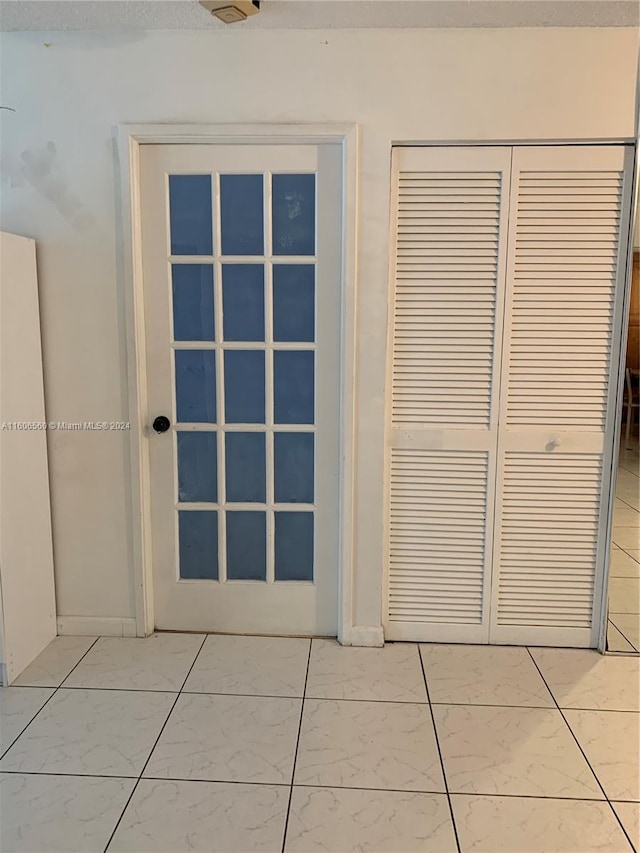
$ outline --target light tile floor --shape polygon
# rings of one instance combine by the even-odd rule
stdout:
[[[636,654],[640,652],[640,481],[640,457],[637,438],[626,441],[623,434],[621,439],[614,508],[609,588],[609,617],[607,637],[607,649],[613,653]]]
[[[335,641],[161,634],[145,639],[57,638],[21,677],[18,685],[0,690],[0,849],[3,853],[65,851],[247,853],[251,851],[409,853],[413,851],[484,851],[488,853],[583,853],[638,850],[640,791],[638,766],[640,658],[576,650],[401,644],[378,649],[342,648]]]

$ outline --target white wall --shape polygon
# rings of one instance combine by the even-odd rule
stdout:
[[[358,122],[361,126],[359,281],[359,348],[358,419],[356,566],[356,624],[379,625],[383,522],[382,502],[385,357],[388,281],[388,211],[390,148],[393,140],[505,140],[625,138],[633,137],[637,33],[622,29],[471,30],[237,31],[215,32],[4,34],[2,38],[2,103],[17,112],[2,112],[2,227],[38,240],[47,408],[49,420],[127,420],[116,196],[112,128],[120,122]],[[123,433],[59,432],[49,434],[58,605],[61,615],[129,617],[133,614],[127,480],[126,437]]]

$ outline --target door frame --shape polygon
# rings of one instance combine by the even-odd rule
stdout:
[[[623,197],[620,237],[626,249],[620,253],[625,269],[618,272],[621,286],[622,319],[613,335],[610,377],[612,381],[603,454],[606,463],[608,452],[610,468],[603,471],[603,481],[607,486],[602,492],[601,500],[605,513],[600,529],[605,531],[599,546],[604,549],[604,558],[594,591],[593,618],[591,633],[592,646],[602,653],[606,652],[608,613],[608,598],[613,518],[618,458],[622,420],[622,402],[625,374],[625,358],[628,328],[633,250],[634,211],[640,216],[640,145],[635,138],[602,139],[490,140],[474,141],[466,140],[392,141],[390,148],[390,177],[393,177],[392,157],[394,148],[412,147],[439,148],[531,147],[617,145],[631,148],[630,180]],[[384,629],[388,615],[389,579],[389,497],[390,425],[393,319],[395,292],[394,282],[395,270],[395,241],[393,213],[397,194],[396,188],[392,184],[389,195],[389,250],[388,265],[389,297],[386,336],[387,349],[384,446],[385,472],[383,558],[381,609],[381,623]],[[640,128],[640,107],[639,103],[635,122]]]
[[[343,224],[341,294],[340,399],[340,486],[339,501],[338,638],[342,644],[351,645],[353,624],[352,587],[353,559],[356,333],[358,124],[120,124],[115,129],[116,174],[119,179],[116,186],[117,237],[119,270],[119,311],[123,319],[124,349],[126,353],[127,399],[130,424],[128,450],[129,489],[126,498],[126,512],[131,520],[128,549],[137,636],[148,636],[154,629],[153,577],[151,555],[150,479],[148,438],[150,433],[146,388],[146,355],[144,322],[140,180],[140,146],[151,144],[262,145],[269,144],[316,145],[332,143],[341,145],[343,157]]]
[[[594,620],[593,631],[597,644],[596,648],[602,653],[606,652],[608,625],[610,568],[613,539],[612,535],[614,506],[622,423],[622,402],[624,391],[626,358],[632,279],[633,255],[634,215],[640,215],[640,164],[638,143],[634,141],[632,145],[631,163],[629,167],[631,175],[626,197],[627,205],[625,210],[623,205],[621,224],[621,239],[627,239],[625,250],[621,255],[624,260],[625,270],[619,274],[623,284],[621,298],[621,323],[618,329],[618,336],[613,340],[612,353],[617,359],[617,372],[615,366],[611,373],[616,382],[610,394],[610,404],[613,408],[611,419],[612,440],[607,436],[611,453],[611,465],[608,494],[602,496],[607,499],[607,515],[603,522],[605,530],[604,538],[605,556],[603,565],[602,586],[598,599],[600,608],[598,620]]]

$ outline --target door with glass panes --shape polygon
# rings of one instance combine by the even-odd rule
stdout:
[[[155,626],[161,629],[280,634],[336,634],[337,621],[342,162],[340,145],[178,145],[142,145],[140,190],[144,299],[147,412]]]

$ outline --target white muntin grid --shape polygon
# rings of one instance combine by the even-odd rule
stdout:
[[[314,342],[275,342],[273,338],[273,264],[317,265],[317,187],[315,194],[314,226],[316,255],[273,255],[272,247],[272,174],[317,174],[299,169],[296,173],[265,171],[263,189],[264,255],[228,256],[222,255],[220,188],[220,172],[212,173],[213,255],[168,255],[168,281],[171,326],[169,337],[171,350],[211,350],[215,351],[216,409],[216,423],[180,423],[178,431],[174,356],[171,362],[175,551],[176,580],[181,583],[261,583],[265,581],[227,579],[227,562],[226,511],[243,510],[266,512],[266,583],[275,584],[275,511],[314,512],[316,503],[276,503],[274,491],[274,432],[314,433],[314,492],[317,478],[316,417],[317,395],[317,282],[314,274]],[[264,266],[264,302],[265,340],[257,342],[224,342],[223,334],[222,264],[255,264]],[[211,264],[213,269],[215,341],[173,341],[173,293],[171,268],[173,264]],[[229,350],[256,351],[265,352],[265,424],[225,423],[224,352]],[[314,415],[312,424],[276,424],[274,420],[274,351],[314,351]],[[226,502],[225,432],[265,433],[266,473],[266,502]],[[178,495],[177,431],[216,432],[218,502],[179,502]],[[218,582],[180,578],[178,510],[217,510],[218,532]],[[171,247],[170,234],[170,211],[167,176],[166,184],[167,246]],[[255,170],[226,172],[224,174],[256,174]],[[287,581],[278,583],[312,584],[313,581]],[[314,556],[316,551],[316,539],[314,531]]]

